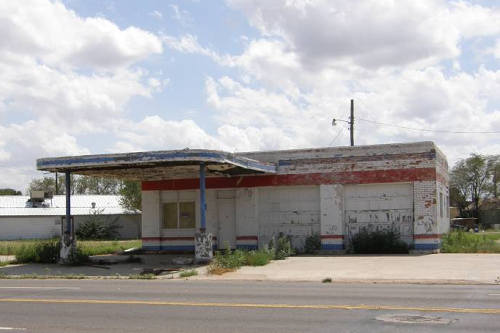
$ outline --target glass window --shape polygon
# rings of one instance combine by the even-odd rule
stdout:
[[[195,203],[193,202],[180,202],[179,205],[179,228],[195,228]]]
[[[178,224],[178,206],[176,202],[172,203],[165,203],[164,206],[163,227],[163,228],[172,229],[176,229]]]
[[[169,203],[165,203],[163,206],[163,228],[170,229],[176,229],[180,228],[184,229],[195,228],[196,215],[195,214],[195,202],[173,202]]]

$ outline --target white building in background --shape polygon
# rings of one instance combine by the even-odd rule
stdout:
[[[60,236],[62,219],[65,215],[66,204],[64,195],[57,195],[34,204],[29,196],[0,196],[0,240],[29,239],[45,239]],[[121,226],[118,231],[120,239],[133,239],[141,237],[141,214],[127,211],[119,205],[119,196],[115,195],[71,195],[72,214],[76,228],[85,221],[96,211],[107,221],[115,221]]]

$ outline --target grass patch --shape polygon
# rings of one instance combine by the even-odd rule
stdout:
[[[494,233],[472,233],[460,231],[453,231],[448,234],[444,235],[442,239],[441,252],[448,253],[500,253],[500,244],[495,241],[500,239],[500,234]]]
[[[54,263],[58,261],[60,245],[60,240],[55,238],[47,240],[26,240],[4,241],[0,241],[0,255],[16,255],[16,262],[23,263],[31,262],[48,263]],[[99,241],[95,240],[91,241],[86,240],[84,241],[77,241],[78,259],[80,260],[93,255],[114,254],[130,248],[135,248],[143,246],[141,240],[127,240]]]
[[[83,241],[77,241],[77,247],[81,250],[82,254],[89,256],[95,255],[112,254],[117,253],[130,248],[139,248],[143,245],[141,240],[116,240],[112,241],[92,240],[94,241],[86,240]]]
[[[193,270],[182,271],[179,276],[182,278],[185,278],[198,275],[198,272],[197,271],[193,269]]]
[[[30,262],[41,263],[55,263],[58,261],[60,248],[60,240],[56,239],[49,239],[51,240],[46,240],[29,243],[24,244],[18,248],[16,250],[15,254],[17,263],[26,263]]]

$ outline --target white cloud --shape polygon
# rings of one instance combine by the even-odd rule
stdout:
[[[190,26],[193,21],[193,20],[190,13],[186,10],[179,8],[179,6],[173,4],[169,4],[170,9],[172,10],[172,14],[171,16],[174,20],[178,21],[181,25],[186,26]]]
[[[142,60],[152,54],[162,52],[162,44],[158,37],[146,31],[133,27],[121,29],[110,21],[102,18],[81,18],[58,1],[27,1],[20,3],[9,1],[0,1],[0,30],[2,34],[0,41],[0,114],[2,121],[0,125],[0,174],[6,175],[18,170],[18,177],[0,177],[0,187],[9,186],[20,187],[19,180],[29,179],[36,173],[34,163],[40,157],[87,153],[91,152],[78,141],[78,137],[92,133],[106,133],[113,122],[122,117],[125,105],[135,96],[147,97],[162,88],[160,80],[149,76],[147,72],[139,68],[131,69],[130,65]]]
[[[198,42],[197,37],[191,34],[185,34],[185,35],[178,37],[167,35],[163,35],[162,38],[163,42],[170,48],[179,52],[191,54],[198,54],[210,57],[214,61],[218,63],[225,64],[229,62],[228,57],[224,57],[220,55],[215,51],[207,47],[204,47]]]
[[[157,10],[155,10],[151,12],[148,14],[158,19],[162,19],[163,18],[163,14],[159,11]]]
[[[78,16],[58,1],[39,0],[26,0],[21,3],[14,1],[0,1],[0,30],[2,34],[0,41],[0,54],[5,57],[9,55],[34,57],[47,65],[59,67],[66,66],[109,70],[130,65],[145,58],[151,54],[162,52],[162,46],[160,41],[155,35],[132,26],[122,30],[117,25],[106,19],[95,17],[83,18]]]
[[[138,151],[162,149],[180,149],[189,148],[193,149],[197,148],[214,149],[228,149],[227,145],[209,135],[193,121],[188,119],[180,121],[168,121],[159,116],[150,116],[137,123],[131,121],[123,120],[115,124],[120,130],[116,132],[117,142],[111,151]]]
[[[445,1],[428,0],[412,1],[387,1],[371,0],[357,1],[345,0],[331,1],[325,0],[305,1],[227,0],[230,5],[240,10],[248,16],[251,23],[267,38],[284,41],[290,51],[295,53],[301,61],[303,67],[313,70],[321,70],[338,62],[374,69],[386,66],[397,67],[412,65],[422,66],[435,63],[440,60],[457,56],[461,52],[458,45],[461,39],[481,35],[498,33],[500,28],[497,23],[500,19],[499,11],[469,4],[465,2],[449,3]]]

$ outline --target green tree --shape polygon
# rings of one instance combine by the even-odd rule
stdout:
[[[116,179],[110,178],[99,177],[89,176],[78,176],[74,181],[73,186],[75,194],[94,194],[103,195],[118,194],[121,186],[121,181]]]
[[[0,195],[22,195],[21,191],[17,191],[13,189],[9,188],[2,188],[4,189],[0,189]]]
[[[132,181],[124,180],[119,192],[121,196],[120,201],[121,206],[130,211],[136,211],[141,210],[141,183],[136,181]]]
[[[496,161],[498,156],[485,156],[477,154],[472,154],[469,158],[458,161],[451,171],[450,180],[450,194],[451,198],[457,205],[460,210],[461,216],[467,216],[467,208],[471,203],[473,206],[471,213],[473,217],[479,217],[479,206],[480,200],[488,195],[493,179],[493,173]]]
[[[109,194],[118,194],[123,183],[119,180],[109,178],[77,175],[71,175],[70,181],[71,183],[71,194],[98,194],[102,195]],[[27,190],[28,194],[32,191],[38,191],[51,192],[54,194],[65,194],[65,175],[58,175],[57,190],[56,192],[56,187],[55,176],[45,176],[45,177],[32,180]]]

